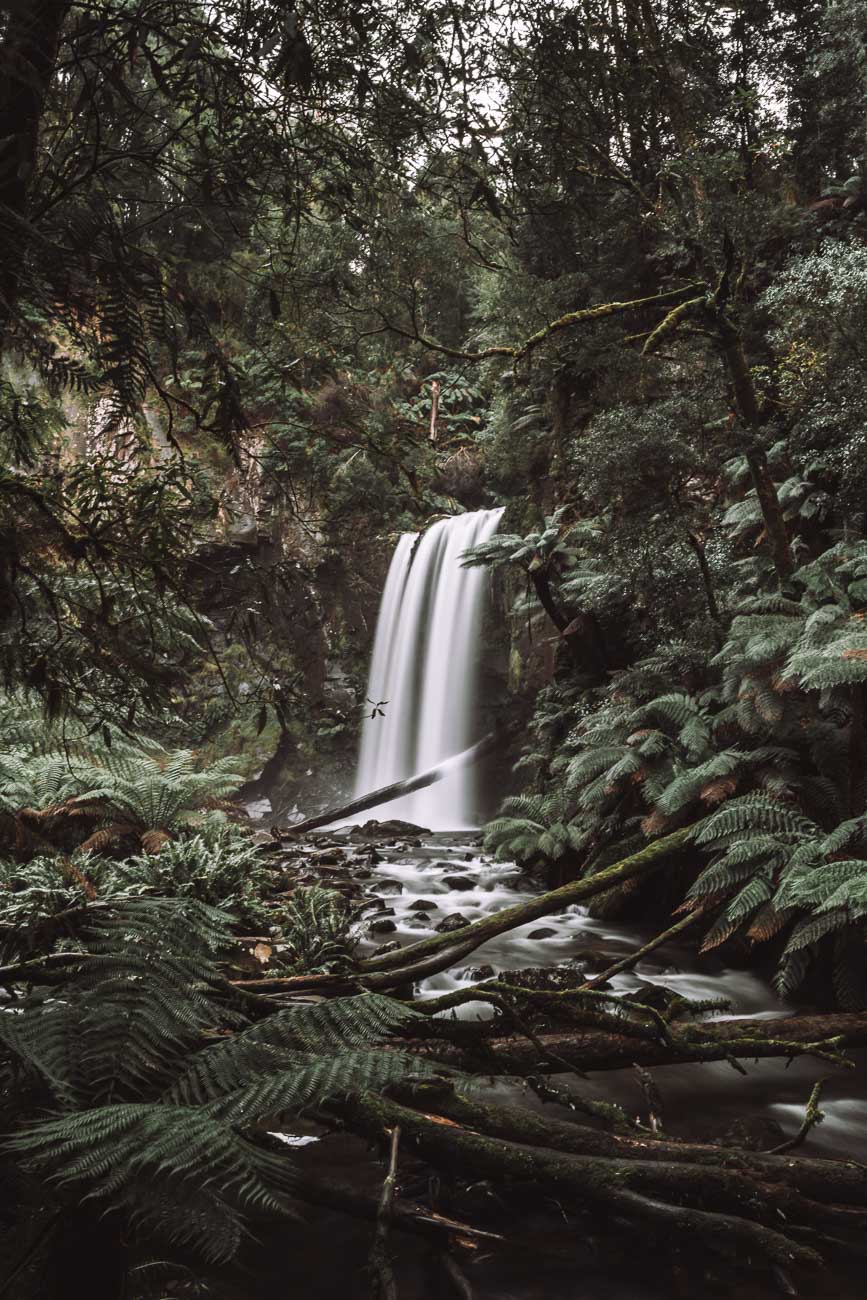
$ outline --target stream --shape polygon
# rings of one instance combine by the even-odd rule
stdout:
[[[744,1144],[766,1151],[797,1131],[812,1086],[819,1077],[828,1076],[821,1104],[826,1119],[809,1134],[803,1152],[867,1161],[867,1053],[859,1053],[852,1071],[836,1070],[810,1058],[745,1062],[746,1078],[725,1063],[657,1067],[652,1073],[664,1103],[663,1124],[669,1136],[713,1140],[737,1134]],[[345,828],[313,843],[340,846],[346,856],[341,875],[353,880],[380,909],[369,911],[360,951],[370,953],[385,942],[407,945],[433,934],[445,918],[457,914],[471,922],[539,892],[516,865],[495,862],[480,851],[480,839],[471,833],[426,833],[422,840],[363,841],[357,828]],[[456,967],[426,979],[416,989],[417,996],[433,997],[489,979],[499,972],[575,961],[587,964],[588,973],[604,968],[646,942],[653,935],[589,916],[584,909],[574,905],[560,914],[532,922],[485,944]],[[590,1252],[577,1282],[574,1270],[537,1259],[507,1269],[496,1257],[480,1261],[472,1276],[476,1300],[670,1300],[671,1287],[654,1282],[633,1261],[617,1263],[626,1273],[614,1272]],[[308,1223],[305,1251],[290,1260],[280,1253],[278,1291],[264,1285],[255,1296],[303,1294],[324,1300],[367,1300],[370,1285],[364,1267],[370,1242],[369,1226],[319,1211]],[[725,968],[713,955],[698,959],[686,945],[670,944],[611,982],[616,991],[631,992],[646,984],[663,984],[690,999],[727,998],[731,1005],[725,1015],[778,1018],[788,1013],[767,984],[749,972]],[[383,1165],[360,1139],[346,1135],[317,1140],[318,1129],[303,1127],[296,1137],[298,1162],[357,1185],[379,1188]],[[646,1105],[634,1070],[598,1072],[582,1079],[572,1074],[551,1077],[552,1084],[589,1098],[619,1103],[630,1116],[645,1117]],[[455,1294],[415,1243],[400,1242],[394,1235],[401,1300],[430,1300]],[[520,1081],[497,1079],[484,1084],[488,1097],[540,1109],[544,1104]],[[825,1273],[816,1297],[849,1300],[859,1293],[847,1282]],[[447,1014],[469,1018],[490,1016],[489,1005],[470,1002]],[[746,1290],[740,1300],[763,1300],[770,1294],[759,1284]],[[549,1112],[568,1119],[568,1109],[548,1106]],[[340,1234],[340,1250],[333,1256],[334,1234]]]

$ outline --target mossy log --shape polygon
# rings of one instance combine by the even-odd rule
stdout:
[[[330,808],[322,813],[298,823],[283,828],[273,827],[273,831],[279,834],[294,835],[305,834],[353,816],[427,787],[463,768],[474,764],[498,748],[508,737],[508,728],[489,733],[479,741],[465,750],[442,761],[434,767],[407,779],[392,783],[342,805]]]
[[[836,1226],[841,1219],[858,1227],[865,1218],[863,1210],[841,1211],[839,1215],[776,1186],[764,1197],[752,1181],[731,1172],[673,1163],[595,1158],[487,1135],[439,1114],[425,1113],[381,1095],[365,1094],[341,1104],[338,1111],[352,1129],[379,1138],[399,1124],[405,1145],[435,1166],[464,1177],[492,1178],[499,1181],[538,1184],[560,1199],[582,1209],[625,1217],[646,1235],[687,1235],[715,1253],[735,1261],[746,1253],[780,1267],[819,1265],[820,1253],[761,1221],[764,1217],[779,1223],[778,1203],[787,1197],[790,1208],[797,1203],[803,1219],[825,1223],[829,1212]]]
[[[566,1066],[585,1073],[645,1066],[784,1058],[812,1055],[843,1065],[842,1049],[867,1046],[867,1013],[843,1013],[826,1015],[798,1016],[772,1021],[741,1018],[707,1023],[669,1024],[666,1039],[610,1031],[584,1026],[553,1032],[537,1029],[532,1042],[520,1034],[491,1032],[489,1022],[481,1024],[432,1020],[420,1030],[416,1023],[401,1041],[402,1049],[426,1051],[445,1064],[495,1075],[529,1075],[562,1072]],[[547,1057],[540,1055],[540,1047],[551,1054]]]
[[[581,1123],[556,1119],[517,1106],[484,1104],[462,1095],[449,1080],[434,1080],[394,1087],[391,1092],[395,1100],[437,1114],[489,1136],[540,1146],[568,1153],[611,1160],[690,1165],[694,1169],[725,1170],[766,1186],[781,1185],[784,1195],[793,1190],[808,1202],[830,1202],[833,1207],[845,1206],[867,1208],[867,1169],[857,1162],[742,1150],[735,1148],[647,1135],[604,1132]],[[857,1221],[848,1211],[836,1222]],[[805,1208],[800,1201],[791,1201],[790,1208]]]

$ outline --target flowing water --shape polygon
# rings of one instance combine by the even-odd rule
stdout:
[[[355,791],[356,797],[425,771],[470,746],[477,737],[477,645],[488,581],[485,569],[462,567],[463,552],[493,536],[503,511],[486,510],[439,520],[423,534],[403,535],[394,553],[381,602],[367,691],[370,709],[364,725]],[[474,770],[469,767],[422,790],[380,806],[376,816],[405,819],[433,829],[452,829],[479,824]]]
[[[746,1078],[726,1063],[656,1067],[653,1072],[666,1106],[666,1125],[675,1136],[721,1136],[731,1123],[746,1116],[776,1121],[788,1136],[799,1128],[810,1087],[820,1076],[830,1076],[821,1104],[827,1119],[810,1134],[808,1149],[815,1153],[844,1155],[867,1162],[867,1105],[863,1065],[849,1073],[808,1058],[799,1058],[787,1066],[784,1059],[746,1063]],[[408,944],[430,936],[445,917],[456,913],[470,922],[532,897],[537,891],[514,864],[498,864],[482,853],[474,836],[427,836],[424,845],[379,849],[383,860],[374,867],[368,890],[392,909],[396,932],[386,937]],[[431,997],[478,983],[504,971],[591,959],[591,966],[611,964],[642,945],[652,934],[591,917],[577,904],[554,916],[541,918],[489,941],[454,969],[430,977],[417,986],[418,995]],[[686,945],[670,944],[643,960],[634,970],[612,977],[611,988],[627,994],[649,984],[661,984],[690,999],[728,999],[729,1009],[713,1016],[772,1018],[791,1014],[791,1008],[781,1004],[767,983],[748,971],[728,969],[712,958],[700,958]],[[644,1111],[640,1086],[632,1071],[622,1070],[560,1080],[573,1092],[621,1103],[631,1115]],[[488,1004],[471,1002],[448,1014],[481,1019],[493,1013]],[[528,1104],[535,1104],[532,1095],[521,1093]]]
[[[840,1156],[867,1162],[867,1109],[864,1064],[850,1073],[804,1057],[787,1068],[784,1061],[745,1062],[746,1078],[724,1063],[655,1067],[653,1075],[663,1101],[663,1123],[667,1136],[706,1140],[724,1137],[733,1124],[748,1125],[758,1149],[768,1149],[798,1130],[812,1084],[821,1076],[831,1076],[821,1103],[827,1119],[808,1135],[803,1154]],[[426,834],[419,840],[377,845],[373,863],[366,847],[353,855],[351,827],[335,838],[347,848],[347,874],[357,874],[365,893],[390,910],[395,932],[368,937],[362,948],[370,951],[385,938],[407,945],[432,934],[445,917],[458,913],[469,922],[531,897],[537,890],[514,864],[496,863],[481,851],[477,835]],[[591,1245],[567,1267],[541,1252],[527,1257],[481,1253],[469,1271],[476,1300],[672,1300],[671,1273],[639,1255],[610,1260]],[[584,909],[574,906],[493,939],[452,969],[422,981],[415,993],[429,998],[457,988],[469,988],[504,971],[594,957],[605,966],[641,946],[651,935],[589,916]],[[313,1300],[368,1300],[371,1285],[365,1271],[370,1242],[370,1225],[318,1210],[307,1218],[302,1249],[276,1252],[267,1283],[253,1296],[303,1294]],[[729,998],[733,1015],[763,1017],[787,1014],[767,985],[753,974],[700,960],[685,946],[669,945],[612,981],[615,990],[630,992],[644,984],[663,984],[690,998]],[[383,1167],[363,1140],[346,1135],[309,1142],[294,1153],[301,1166],[378,1194]],[[427,1250],[397,1233],[391,1240],[401,1300],[445,1300],[455,1294]],[[630,1116],[646,1119],[646,1104],[634,1070],[551,1076],[550,1083],[585,1098],[619,1103]],[[542,1110],[542,1104],[520,1079],[475,1080],[494,1099]],[[819,1291],[802,1293],[816,1300],[858,1300],[859,1282],[823,1271]],[[459,1217],[486,1222],[486,1184],[480,1183],[457,1208]],[[532,1203],[525,1206],[526,1227],[542,1228],[559,1211],[556,1202]],[[743,1300],[771,1300],[777,1292],[760,1281],[739,1291]],[[447,1014],[471,1018],[491,1015],[488,1004],[470,1002]],[[412,1157],[408,1152],[401,1167],[410,1194],[427,1192],[413,1185]],[[569,1120],[570,1110],[545,1104],[546,1114]],[[723,1296],[718,1286],[702,1294]]]
[[[484,570],[461,568],[461,552],[495,534],[501,511],[484,511],[439,522],[421,536],[405,535],[396,548],[382,600],[368,690],[373,715],[366,722],[356,784],[357,796],[440,764],[476,739],[476,656],[485,592]],[[516,865],[495,862],[480,850],[473,768],[462,767],[428,789],[377,808],[377,817],[404,819],[433,829],[416,840],[378,844],[374,855],[349,848],[360,836],[351,826],[335,834],[346,847],[346,868],[394,928],[376,926],[362,946],[370,952],[384,936],[405,946],[433,934],[449,915],[471,922],[531,897],[537,890]],[[798,1129],[812,1084],[823,1075],[830,1077],[821,1103],[826,1119],[809,1133],[804,1153],[842,1156],[867,1162],[867,1108],[863,1055],[848,1073],[807,1058],[746,1063],[746,1077],[725,1063],[656,1067],[653,1074],[663,1101],[663,1126],[672,1137],[722,1139],[734,1122],[751,1124],[755,1146],[766,1150]],[[474,985],[505,971],[577,961],[597,971],[640,947],[651,935],[589,916],[584,909],[574,906],[506,933],[483,945],[457,967],[424,980],[415,991],[422,998]],[[671,1300],[665,1281],[644,1260],[624,1258],[615,1269],[591,1252],[577,1269],[549,1268],[544,1258],[509,1259],[506,1275],[482,1253],[472,1281],[477,1300]],[[688,946],[667,945],[610,982],[614,990],[627,993],[658,983],[691,999],[728,999],[725,1014],[761,1018],[785,1016],[789,1011],[755,973],[724,968],[716,958],[698,958]],[[367,1278],[353,1276],[363,1268],[370,1239],[366,1225],[348,1225],[337,1216],[317,1215],[309,1224],[309,1247],[317,1264],[311,1273],[304,1259],[275,1261],[275,1282],[284,1288],[298,1277],[311,1300],[359,1300],[370,1292]],[[644,1116],[646,1106],[635,1071],[623,1069],[551,1080],[577,1095],[619,1103],[630,1116]],[[348,1181],[377,1188],[382,1172],[358,1138],[310,1142],[298,1159],[329,1163]],[[415,1247],[400,1248],[398,1260],[402,1297],[420,1300],[451,1293]],[[519,1079],[490,1081],[492,1095],[538,1108],[541,1104]],[[822,1300],[851,1300],[859,1291],[824,1274]],[[482,1019],[492,1013],[488,1004],[470,1001],[448,1015]],[[767,1300],[760,1285],[743,1291],[744,1300]],[[332,1234],[340,1233],[341,1251],[332,1251]],[[543,1219],[557,1206],[536,1206]]]
[[[360,795],[436,766],[477,739],[476,698],[478,639],[486,592],[485,569],[461,567],[462,553],[495,534],[503,511],[487,510],[440,520],[424,533],[401,536],[392,560],[380,607],[368,688],[372,716],[365,721],[355,791]],[[475,837],[455,838],[456,830],[478,826],[474,769],[462,766],[436,784],[377,808],[377,817],[401,818],[447,834],[386,856],[369,887],[392,908],[397,940],[405,944],[428,936],[446,916],[457,912],[468,922],[532,896],[533,888],[516,866],[497,864],[480,854]],[[783,1061],[765,1061],[751,1068],[745,1080],[726,1064],[663,1067],[654,1073],[670,1095],[672,1107],[698,1132],[720,1127],[748,1108],[794,1131],[799,1125],[810,1083],[822,1074],[821,1063],[801,1058],[788,1067]],[[417,992],[430,997],[478,982],[480,967],[498,971],[561,963],[594,947],[615,961],[649,937],[592,918],[575,906],[564,913],[511,931],[480,948],[465,965],[426,980]],[[763,1018],[783,1016],[789,1011],[757,975],[698,961],[687,948],[671,947],[611,981],[615,991],[629,992],[659,982],[691,999],[726,998],[731,1004],[728,1014]],[[836,1072],[824,1096],[825,1123],[811,1133],[811,1146],[867,1157],[867,1107],[862,1080]],[[629,1108],[639,1107],[638,1085],[628,1071],[604,1075],[605,1095]],[[468,1003],[459,1010],[461,1016],[486,1016],[492,1011],[485,1003]]]

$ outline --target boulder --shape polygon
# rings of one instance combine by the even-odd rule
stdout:
[[[372,955],[377,956],[385,955],[399,950],[401,946],[400,942],[396,940],[391,940],[377,947],[374,951]]]
[[[553,927],[541,927],[532,931],[528,934],[527,938],[531,940],[538,940],[556,937],[558,933]]]
[[[350,834],[351,840],[383,840],[392,838],[430,834],[429,830],[411,823],[395,819],[381,822],[374,820],[370,820],[361,826],[354,828]]]
[[[477,886],[477,881],[468,876],[456,875],[450,875],[442,877],[442,883],[449,889],[455,891],[463,891],[475,889]]]
[[[484,965],[468,967],[456,972],[459,977],[474,982],[479,982],[492,979],[496,977],[496,971],[492,965],[486,964]]]
[[[412,911],[422,911],[427,912],[437,910],[437,904],[429,900],[422,899],[418,899],[410,903],[407,910]]]
[[[392,933],[396,931],[397,927],[395,921],[388,917],[378,917],[369,924],[369,933],[373,934],[388,933]]]
[[[450,933],[461,929],[469,924],[468,919],[459,913],[452,913],[447,916],[435,927],[438,932],[443,933]]]

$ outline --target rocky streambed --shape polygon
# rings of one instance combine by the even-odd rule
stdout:
[[[325,884],[349,897],[359,912],[360,951],[368,955],[449,931],[533,896],[538,890],[516,865],[493,862],[473,834],[419,834],[399,823],[373,823],[316,836],[304,844],[286,841],[279,855],[296,882]],[[804,1154],[840,1156],[867,1162],[867,1069],[856,1053],[854,1071],[834,1070],[811,1058],[747,1062],[745,1075],[723,1062],[654,1068],[656,1118],[671,1137],[718,1141],[756,1151],[768,1151],[798,1130],[812,1084],[829,1075],[821,1103],[825,1119],[810,1131]],[[650,936],[591,916],[576,906],[492,939],[452,969],[430,976],[415,987],[415,997],[430,998],[473,987],[502,973],[560,966],[567,977],[601,971],[641,946]],[[660,1281],[622,1257],[614,1269],[594,1255],[595,1244],[588,1242],[582,1279],[575,1278],[575,1265],[542,1258],[518,1267],[513,1258],[505,1277],[503,1259],[480,1250],[470,1276],[476,1300],[664,1300],[672,1294],[671,1275]],[[712,1016],[770,1018],[788,1015],[767,984],[748,971],[728,969],[715,957],[698,958],[688,946],[671,944],[611,980],[613,990],[645,995],[663,987],[689,999],[726,999],[728,1006]],[[310,1217],[305,1258],[287,1262],[276,1245],[268,1249],[266,1267],[296,1277],[307,1295],[367,1300],[371,1282],[364,1272],[370,1241],[370,1228],[327,1212]],[[331,1171],[359,1186],[379,1187],[383,1166],[360,1138],[325,1135],[312,1124],[287,1137],[302,1139],[297,1159],[318,1171]],[[649,1123],[646,1083],[632,1068],[548,1080],[554,1094],[562,1084],[574,1098],[618,1103],[629,1116]],[[420,1300],[456,1294],[454,1286],[416,1244],[394,1236],[401,1300]],[[568,1119],[569,1108],[542,1100],[522,1080],[480,1081],[486,1095]],[[479,1184],[448,1205],[482,1222],[495,1204],[496,1192]],[[824,1275],[816,1297],[855,1296],[851,1281]],[[489,1004],[470,1000],[447,1014],[476,1020],[493,1014]],[[527,1204],[526,1221],[542,1230],[557,1206]],[[708,1293],[727,1294],[722,1277],[717,1288],[712,1269],[708,1274]],[[339,1238],[340,1259],[328,1258],[328,1237]],[[410,1156],[402,1165],[410,1185],[417,1172]],[[271,1294],[270,1282],[255,1294]]]

